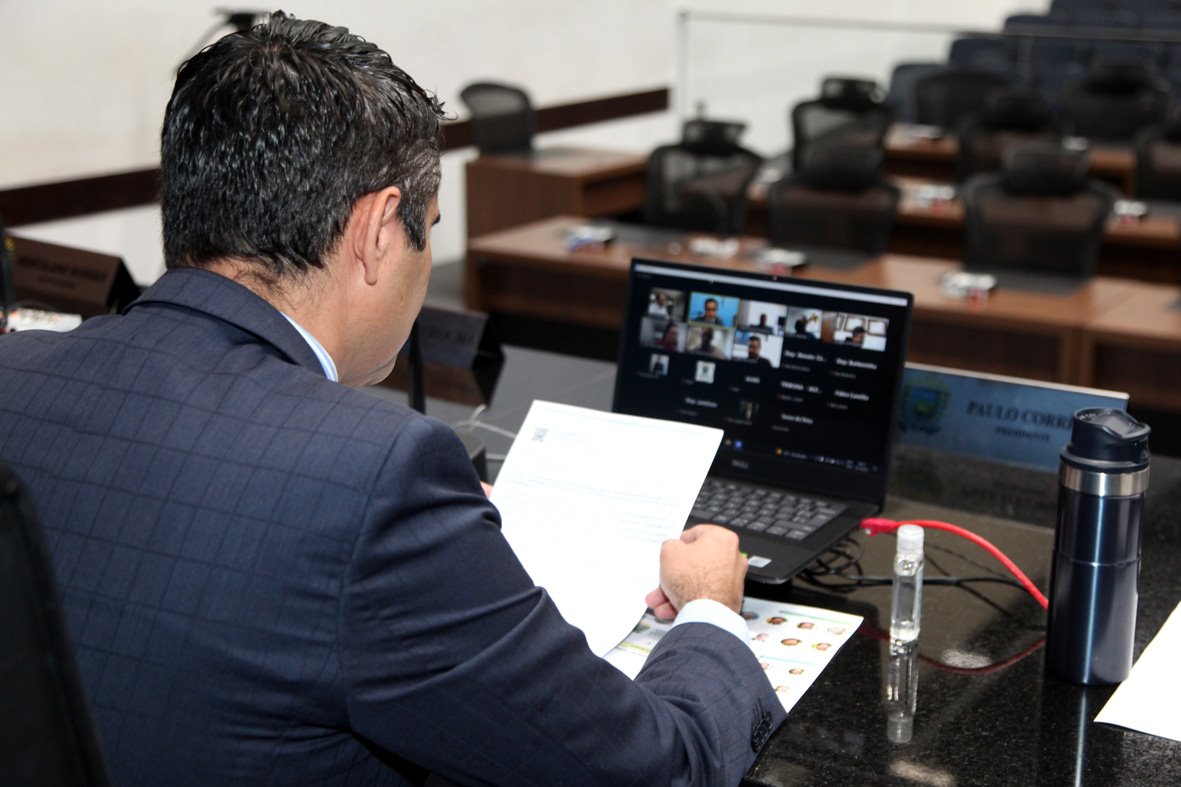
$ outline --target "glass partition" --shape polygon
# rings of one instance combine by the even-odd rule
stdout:
[[[1112,13],[1101,18],[1070,16],[1069,11],[1019,15],[1020,6],[1015,6],[1003,29],[969,29],[948,24],[865,22],[849,19],[686,11],[679,18],[677,107],[683,119],[700,116],[747,123],[741,144],[769,158],[791,149],[790,109],[798,102],[818,96],[822,79],[832,76],[872,79],[888,91],[895,69],[902,64],[948,64],[954,41],[967,37],[1004,41],[1010,52],[1008,64],[1018,82],[1037,85],[1050,94],[1083,77],[1098,58],[1142,59],[1162,86],[1181,93],[1181,5],[1162,21],[1160,14]],[[1061,83],[1049,88],[1038,83],[1048,68],[1030,58],[1035,49],[1049,53],[1049,68]],[[1061,63],[1062,43],[1078,44],[1078,55],[1072,63]],[[998,66],[984,57],[982,68]]]

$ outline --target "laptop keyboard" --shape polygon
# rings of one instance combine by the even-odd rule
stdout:
[[[700,492],[691,514],[692,519],[726,526],[739,532],[748,531],[792,541],[802,540],[841,513],[845,507],[841,504],[780,491],[746,486],[718,479],[707,479]]]

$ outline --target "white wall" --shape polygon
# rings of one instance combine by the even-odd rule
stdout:
[[[438,0],[428,3],[290,0],[281,6],[292,13],[345,25],[387,49],[396,61],[462,116],[457,93],[466,82],[487,77],[526,85],[538,106],[671,85],[678,77],[678,20],[681,9],[803,16],[829,16],[993,28],[1016,6],[1039,11],[1049,0],[978,0],[968,3],[940,0],[850,0],[824,6],[803,0],[506,0]],[[0,94],[4,102],[4,120],[0,124],[0,189],[150,167],[158,161],[158,128],[176,65],[189,54],[216,19],[212,10],[225,4],[193,0],[110,0],[97,6],[77,0],[0,0]],[[643,151],[674,136],[678,119],[670,113],[547,135],[542,143],[559,141]],[[445,156],[442,203],[445,220],[436,238],[436,259],[449,260],[462,256],[462,162],[472,153],[462,152]],[[788,38],[795,59],[815,66],[840,54],[839,65],[858,70],[857,51],[842,51],[833,36],[795,33]],[[777,119],[786,111],[786,97],[773,110]]]

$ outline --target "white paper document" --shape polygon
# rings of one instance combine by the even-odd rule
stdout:
[[[1181,715],[1177,711],[1174,699],[1181,695],[1181,673],[1176,669],[1181,657],[1181,605],[1177,605],[1157,634],[1141,654],[1128,677],[1116,690],[1096,718],[1096,722],[1112,724],[1171,739],[1181,741]]]
[[[663,541],[679,536],[721,441],[722,430],[685,424],[609,413],[539,401],[534,402],[498,475],[491,499],[501,513],[504,535],[536,584],[546,589],[567,621],[583,630],[592,650],[601,657],[622,641],[645,613],[645,595],[659,585],[659,553]]]

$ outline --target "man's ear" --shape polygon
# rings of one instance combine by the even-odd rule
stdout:
[[[399,187],[391,186],[376,192],[365,195],[355,205],[353,218],[358,224],[353,238],[354,252],[363,267],[365,282],[371,285],[376,283],[380,267],[392,250],[405,243],[404,230],[397,214],[402,195]]]

